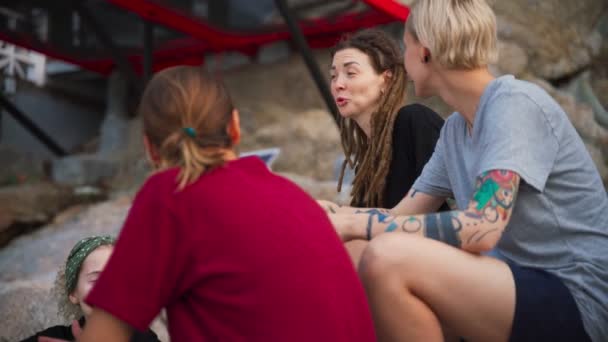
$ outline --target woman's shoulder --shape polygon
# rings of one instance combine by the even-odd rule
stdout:
[[[399,110],[395,122],[395,129],[402,129],[415,128],[422,126],[426,128],[430,128],[441,129],[444,122],[443,118],[432,109],[419,103],[414,103],[401,107]]]

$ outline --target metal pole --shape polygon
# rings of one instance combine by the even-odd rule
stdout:
[[[275,3],[279,11],[287,24],[292,36],[293,41],[303,57],[308,69],[336,123],[338,123],[338,111],[328,85],[327,84],[321,72],[318,64],[314,58],[305,38],[295,20],[287,5],[285,0],[275,0]]]
[[[0,94],[0,106],[4,107],[9,114],[27,130],[39,140],[57,156],[63,156],[67,155],[66,151],[58,144],[48,135],[43,131],[32,121],[12,103],[3,95],[5,94]]]
[[[143,38],[143,46],[144,52],[143,61],[143,75],[144,83],[147,83],[151,77],[153,73],[153,64],[154,42],[154,24],[144,19],[143,22],[144,27]]]

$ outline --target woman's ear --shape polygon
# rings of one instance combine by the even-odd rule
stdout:
[[[390,70],[386,70],[381,74],[382,78],[381,94],[384,94],[389,86],[391,81],[391,79],[393,76],[393,72]]]
[[[155,168],[157,168],[160,162],[160,158],[158,150],[151,142],[149,138],[144,134],[143,138],[144,146],[147,158],[151,165]]]
[[[240,120],[239,113],[237,109],[232,110],[232,115],[231,119],[228,124],[227,128],[227,132],[229,136],[232,141],[232,145],[235,146],[239,144],[240,142],[241,137]]]
[[[386,70],[382,73],[384,80],[385,84],[388,84],[391,79],[393,76],[393,72],[390,70]]]
[[[426,64],[430,62],[431,60],[431,53],[429,49],[425,47],[423,47],[423,63]]]
[[[79,304],[79,301],[77,297],[76,297],[73,293],[68,295],[68,298],[72,304],[77,305]]]

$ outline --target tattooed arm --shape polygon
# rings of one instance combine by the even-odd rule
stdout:
[[[393,216],[395,216],[422,214],[436,212],[446,200],[444,197],[439,197],[420,192],[412,188],[402,200],[390,211]]]
[[[503,170],[492,170],[482,174],[477,178],[475,191],[472,199],[467,209],[422,215],[406,216],[392,216],[390,212],[376,209],[363,210],[354,215],[336,214],[329,215],[340,236],[346,241],[356,239],[370,239],[382,233],[398,231],[422,236],[441,241],[458,248],[477,253],[487,251],[494,247],[510,219],[513,204],[515,200],[520,180],[520,176],[511,171]]]
[[[445,201],[445,198],[433,196],[411,189],[407,194],[394,208],[389,210],[385,209],[375,209],[385,212],[387,212],[394,216],[401,215],[409,215],[433,212],[437,211]],[[362,212],[362,208],[359,208],[339,205],[330,201],[322,200],[317,200],[317,203],[329,214],[352,214]]]
[[[368,210],[365,208],[352,207],[344,205],[344,206],[330,201],[324,200],[317,200],[317,203],[324,209],[327,214],[353,214],[362,212],[362,210]],[[377,210],[386,211],[388,209],[375,209]]]

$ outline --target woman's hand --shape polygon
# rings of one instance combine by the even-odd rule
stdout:
[[[326,213],[330,214],[331,213],[337,213],[340,207],[341,206],[333,202],[325,200],[317,200],[317,203],[324,209]]]
[[[339,213],[328,213],[328,216],[338,235],[343,242],[347,242],[352,240],[358,238],[353,232],[353,225],[355,220],[362,215],[358,215]]]

